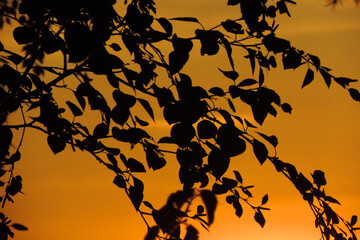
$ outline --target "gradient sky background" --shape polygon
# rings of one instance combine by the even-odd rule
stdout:
[[[5,211],[13,220],[29,227],[28,232],[16,232],[15,239],[24,240],[103,239],[112,240],[129,239],[133,240],[143,239],[147,229],[125,194],[112,183],[113,175],[88,154],[79,152],[73,153],[68,147],[65,152],[54,156],[47,145],[45,136],[36,132],[28,131],[22,147],[22,160],[16,166],[16,173],[22,175],[24,183],[23,191],[26,195],[20,195],[15,198],[15,204],[7,204]],[[347,92],[335,84],[328,90],[321,76],[317,75],[313,83],[301,90],[302,83],[307,67],[294,71],[282,71],[280,66],[278,70],[272,71],[266,74],[266,86],[276,89],[284,102],[289,102],[294,109],[291,115],[279,113],[277,118],[268,117],[261,131],[275,135],[279,138],[278,155],[282,160],[292,163],[308,177],[313,170],[319,169],[324,171],[328,180],[327,193],[340,201],[343,205],[335,208],[349,221],[353,214],[360,215],[359,203],[360,199],[360,149],[358,139],[360,131],[360,115],[359,104],[352,100]],[[267,239],[287,240],[320,239],[320,234],[314,226],[314,218],[308,206],[287,179],[277,173],[271,165],[266,163],[261,167],[251,152],[247,153],[232,161],[230,168],[240,170],[246,184],[255,185],[253,203],[260,202],[263,195],[268,194],[271,211],[264,213],[267,221],[264,230],[253,220],[253,211],[245,207],[243,217],[239,220],[221,196],[214,223],[209,232],[201,231],[201,240]],[[323,65],[334,69],[334,75],[360,79],[360,10],[349,0],[335,10],[324,6],[326,2],[319,0],[304,0],[289,8],[293,18],[281,17],[277,36],[290,39],[294,46],[320,57]],[[157,1],[158,17],[195,16],[204,24],[205,28],[209,28],[226,19],[238,17],[238,8],[225,6],[226,1],[174,0],[168,1]],[[166,168],[156,172],[137,175],[146,183],[145,200],[150,201],[157,209],[162,206],[170,193],[181,188],[177,176],[177,161],[170,158]],[[191,60],[183,71],[192,77],[194,84],[208,86],[222,77],[216,67],[225,68],[229,66],[225,58],[211,57],[200,57],[194,48],[192,52]],[[240,57],[235,60],[240,77],[245,78],[250,77],[249,63]],[[169,135],[169,129],[160,118],[152,128],[156,136]],[[189,24],[184,27],[177,25],[177,30],[185,35],[193,30],[194,24]],[[241,105],[236,107],[238,112],[248,113],[249,109]],[[0,34],[0,39],[4,44],[9,37],[5,33]],[[132,153],[138,160],[142,158],[135,149]],[[56,61],[56,56],[51,56],[49,62]],[[128,146],[122,151],[129,152]],[[359,90],[360,84],[356,85]]]

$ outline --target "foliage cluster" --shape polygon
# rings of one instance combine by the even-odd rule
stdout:
[[[115,0],[90,1],[80,0],[31,0],[13,1],[1,0],[0,5],[0,27],[7,21],[17,25],[12,36],[24,51],[20,55],[7,48],[6,43],[0,43],[0,122],[0,178],[4,194],[0,199],[3,206],[22,191],[22,177],[15,174],[14,164],[21,159],[20,149],[26,128],[36,129],[47,135],[47,143],[55,155],[62,152],[66,147],[88,152],[115,175],[113,183],[125,192],[149,229],[145,240],[164,239],[198,240],[198,231],[191,223],[196,220],[206,229],[213,223],[217,202],[217,195],[226,194],[226,202],[232,206],[236,215],[240,218],[246,205],[254,212],[254,219],[262,228],[265,224],[264,211],[269,210],[266,206],[268,195],[263,196],[261,205],[253,205],[252,200],[251,186],[245,185],[239,170],[225,176],[231,160],[247,151],[252,151],[261,165],[266,161],[271,162],[277,171],[288,179],[300,193],[314,214],[316,227],[320,229],[323,239],[356,240],[356,215],[349,220],[344,219],[333,210],[331,206],[340,202],[323,191],[326,183],[324,172],[316,169],[309,179],[289,163],[282,161],[276,156],[277,138],[263,133],[258,129],[269,115],[276,117],[279,110],[290,114],[292,110],[290,104],[283,102],[275,90],[265,87],[265,72],[280,66],[286,69],[308,68],[302,87],[309,85],[313,81],[315,73],[319,73],[329,88],[332,83],[341,85],[355,101],[360,101],[360,92],[350,86],[354,79],[333,76],[328,68],[322,65],[319,58],[296,48],[287,40],[275,36],[278,25],[275,20],[280,13],[290,15],[288,7],[296,2],[289,0],[228,0],[227,5],[240,8],[241,13],[238,19],[228,19],[207,30],[195,17],[176,17],[168,19],[156,16],[156,8],[153,0],[134,0],[118,4],[127,9],[122,17],[114,8]],[[165,206],[159,209],[154,208],[150,202],[144,200],[144,183],[137,177],[137,172],[155,171],[166,166],[166,154],[174,154],[179,164],[179,178],[184,190],[171,194]],[[229,65],[227,70],[219,69],[229,83],[226,89],[215,85],[209,89],[194,85],[191,77],[182,71],[189,59],[191,51],[200,51],[201,55],[217,55],[221,50],[226,53]],[[164,118],[171,128],[170,136],[165,136],[156,141],[147,131],[149,122],[155,121],[154,107],[161,109]],[[233,60],[233,48],[239,48],[245,52],[254,76],[247,78],[240,77]],[[108,139],[134,146],[141,145],[147,159],[138,160],[124,154],[113,141],[109,143]],[[0,239],[4,240],[14,236],[11,227],[18,230],[27,230],[22,224],[11,224],[7,217],[1,213]],[[186,38],[174,33],[172,25],[174,21],[198,26],[192,37]],[[235,99],[248,104],[252,111],[255,122],[249,121],[236,112]],[[94,128],[90,128],[87,122],[77,120],[87,111],[98,111],[101,117]],[[100,75],[105,76],[112,91],[110,99],[94,86]],[[65,106],[60,104],[54,93],[62,89],[72,93],[76,102],[67,99]],[[43,60],[49,54],[58,54],[64,59],[58,66],[46,66]],[[22,124],[12,125],[6,122],[7,115],[18,112],[22,117]],[[17,129],[21,130],[21,139],[15,148],[11,147],[13,136]],[[135,105],[142,108],[147,113],[148,119],[141,119],[134,110]],[[162,42],[171,44],[172,50],[168,55],[159,47]],[[193,201],[200,198],[203,203],[194,211],[190,211]],[[122,57],[122,52],[128,52],[133,60]],[[219,99],[225,99],[229,106],[219,105]],[[268,148],[274,148],[275,155],[271,157]],[[176,151],[167,150],[168,145],[176,147]],[[195,49],[195,41],[201,45],[200,49]],[[154,227],[149,224],[150,220],[155,222]],[[158,104],[151,104],[154,98]],[[159,74],[165,71],[166,77]]]

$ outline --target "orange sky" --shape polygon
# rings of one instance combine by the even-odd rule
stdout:
[[[36,132],[28,131],[22,147],[22,160],[16,166],[16,173],[21,174],[24,181],[23,195],[16,196],[14,205],[7,204],[5,211],[15,222],[19,222],[29,227],[28,232],[16,232],[15,239],[28,240],[61,240],[65,239],[90,240],[100,239],[113,240],[127,239],[134,240],[143,239],[147,229],[125,194],[112,183],[113,175],[88,154],[79,152],[72,153],[69,147],[65,152],[54,156],[47,145],[45,136]],[[282,71],[280,66],[278,70],[267,73],[266,86],[276,89],[284,102],[289,102],[294,109],[292,115],[279,113],[277,119],[269,117],[264,123],[263,132],[277,135],[279,139],[278,154],[281,159],[292,163],[307,176],[314,170],[319,169],[324,171],[328,180],[327,193],[340,201],[343,206],[335,208],[349,221],[352,214],[360,215],[359,205],[360,199],[360,172],[358,135],[360,131],[360,118],[359,103],[352,101],[348,93],[335,84],[328,90],[321,77],[317,75],[313,83],[301,90],[301,85],[306,71],[306,67],[293,71]],[[291,184],[266,163],[261,168],[251,151],[232,161],[231,167],[240,171],[246,184],[256,186],[253,192],[255,197],[254,202],[260,202],[263,195],[268,192],[271,211],[264,214],[267,220],[264,230],[253,221],[253,210],[245,208],[244,216],[239,220],[221,196],[215,222],[209,233],[205,231],[201,233],[201,240],[268,239],[287,240],[320,239],[320,234],[314,226],[314,220],[311,211]],[[278,36],[289,39],[294,46],[320,57],[323,65],[334,69],[334,75],[360,79],[359,63],[360,59],[360,10],[349,0],[334,11],[330,8],[324,7],[324,1],[303,0],[295,7],[291,7],[292,18],[281,17]],[[162,0],[158,2],[158,16],[196,16],[206,27],[210,27],[227,18],[236,17],[237,11],[224,5],[226,1],[174,0],[170,1]],[[181,187],[177,178],[177,161],[169,159],[167,167],[159,171],[138,175],[146,184],[145,199],[153,203],[154,207],[161,207],[165,202],[170,192],[175,191]],[[194,49],[189,63],[183,71],[190,74],[195,85],[203,85],[222,78],[216,67],[227,66],[228,62],[212,57],[199,57]],[[241,77],[245,78],[250,77],[249,64],[239,57],[235,61]],[[169,131],[159,119],[153,129],[159,136],[168,135]],[[189,24],[187,28],[178,30],[185,33],[192,30],[193,25]],[[0,40],[6,44],[6,36],[1,33]],[[236,110],[247,112],[247,108],[240,107]],[[125,147],[123,151],[128,152],[130,147]],[[360,84],[355,85],[359,90]]]

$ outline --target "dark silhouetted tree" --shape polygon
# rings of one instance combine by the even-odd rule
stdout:
[[[265,194],[260,205],[253,205],[251,187],[244,184],[240,172],[236,171],[224,177],[232,160],[246,151],[252,151],[261,165],[267,161],[274,165],[276,170],[290,181],[309,205],[314,215],[316,227],[320,229],[323,239],[343,239],[356,240],[356,215],[347,220],[341,217],[331,207],[339,201],[325,193],[324,188],[327,182],[323,171],[315,170],[308,178],[294,166],[270,154],[269,148],[277,148],[278,137],[261,132],[260,127],[269,115],[276,117],[279,110],[291,114],[292,107],[281,99],[274,89],[266,88],[264,72],[280,66],[286,69],[308,68],[301,87],[311,84],[316,73],[322,77],[329,88],[332,83],[341,85],[355,101],[360,101],[360,92],[349,85],[357,80],[332,75],[329,68],[323,65],[318,57],[298,49],[287,40],[277,36],[276,16],[283,14],[290,16],[288,7],[296,2],[289,0],[228,0],[226,4],[241,9],[238,19],[228,19],[207,30],[195,17],[176,17],[168,19],[156,16],[156,7],[153,0],[135,0],[116,3],[127,9],[122,16],[114,8],[115,0],[90,1],[82,0],[0,0],[0,27],[10,22],[14,25],[13,38],[22,48],[22,54],[17,54],[8,47],[6,42],[0,42],[0,124],[0,183],[5,193],[0,198],[2,206],[13,200],[22,190],[22,177],[16,174],[14,167],[16,162],[21,160],[21,143],[27,128],[37,129],[47,135],[47,143],[55,155],[67,148],[88,152],[114,175],[113,183],[126,193],[134,207],[143,218],[148,228],[145,240],[162,239],[198,240],[198,231],[191,223],[196,220],[206,229],[213,223],[218,195],[227,193],[226,202],[232,206],[237,216],[242,217],[243,205],[249,205],[254,212],[254,220],[263,227],[265,223],[263,212],[269,210],[265,205],[269,199]],[[154,208],[151,203],[143,200],[144,183],[139,179],[137,172],[155,171],[167,166],[165,154],[173,154],[179,162],[179,179],[184,189],[171,194],[165,206],[159,209]],[[191,51],[200,51],[201,55],[216,55],[220,52],[225,52],[228,60],[228,69],[219,69],[228,81],[228,87],[220,87],[215,81],[209,90],[193,84],[191,77],[182,71],[189,59]],[[159,110],[171,129],[170,135],[155,139],[149,133],[149,122],[154,121]],[[249,61],[253,76],[249,78],[239,77],[233,58],[233,49],[241,49],[246,53],[243,57]],[[13,236],[12,228],[26,231],[26,226],[11,223],[4,214],[0,213],[0,240]],[[117,146],[119,142],[143,147],[145,159],[136,159],[124,155]],[[199,26],[190,37],[184,37],[172,31],[174,21]],[[234,98],[250,105],[255,122],[251,122],[235,111]],[[79,121],[79,116],[95,110],[101,114],[97,122]],[[45,66],[46,55],[57,54],[62,57],[57,66]],[[12,125],[6,122],[8,114],[19,114],[22,120],[20,124]],[[67,91],[75,96],[62,102],[56,96],[56,91]],[[13,136],[20,129],[20,143],[11,148]],[[192,213],[188,212],[194,199],[203,201]],[[134,106],[142,108],[148,118],[138,116]],[[101,76],[106,81],[101,88],[94,86]],[[218,99],[226,99],[228,107],[219,103]],[[106,94],[104,89],[111,89],[112,95]],[[154,227],[149,223],[152,218],[155,223]],[[208,181],[211,175],[216,181]]]

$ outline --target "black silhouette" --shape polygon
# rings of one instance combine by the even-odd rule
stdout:
[[[232,159],[246,151],[253,151],[260,164],[268,161],[292,183],[309,205],[324,239],[357,239],[355,234],[357,217],[353,216],[349,221],[339,216],[330,206],[340,203],[323,191],[326,181],[324,172],[315,170],[309,179],[291,164],[269,155],[268,147],[277,148],[278,138],[260,132],[256,125],[262,125],[268,115],[276,116],[279,110],[290,114],[293,108],[287,103],[283,102],[275,90],[265,87],[264,70],[270,70],[282,64],[285,69],[296,69],[303,65],[308,67],[302,87],[310,85],[316,72],[320,74],[328,87],[333,82],[342,86],[355,101],[360,101],[360,91],[349,86],[355,80],[344,77],[335,77],[321,63],[319,58],[296,48],[287,40],[276,36],[277,26],[273,20],[280,14],[290,15],[288,6],[296,3],[291,0],[279,0],[271,3],[264,0],[228,0],[227,5],[241,8],[238,20],[227,19],[211,29],[205,29],[197,19],[192,17],[163,18],[155,16],[156,8],[153,0],[135,0],[118,3],[127,13],[121,17],[114,9],[115,0],[90,1],[80,0],[30,0],[14,1],[0,0],[0,27],[7,22],[14,24],[13,38],[23,49],[23,55],[16,54],[6,47],[6,42],[0,42],[0,124],[0,186],[5,189],[5,195],[0,198],[3,207],[8,201],[13,202],[15,197],[22,189],[22,178],[15,174],[14,163],[21,160],[21,141],[14,151],[10,150],[14,129],[34,128],[47,135],[47,142],[54,154],[62,152],[66,147],[89,152],[115,175],[113,183],[124,191],[143,218],[148,228],[145,240],[162,239],[180,239],[180,228],[186,232],[184,240],[198,240],[198,231],[190,222],[197,221],[206,229],[213,223],[217,202],[216,195],[227,193],[226,202],[233,206],[236,216],[241,217],[244,203],[252,207],[255,221],[263,227],[265,223],[263,211],[269,210],[266,206],[268,195],[263,196],[261,205],[252,205],[251,186],[244,185],[239,171],[234,171],[233,178],[223,177]],[[179,177],[184,190],[171,194],[165,206],[156,210],[149,202],[143,201],[144,183],[137,177],[136,172],[155,171],[166,166],[165,154],[175,154],[179,164]],[[200,86],[194,86],[191,77],[182,71],[190,56],[190,51],[200,51],[201,55],[217,55],[221,50],[226,52],[229,64],[228,70],[219,69],[229,81],[228,90],[215,86],[207,90]],[[171,128],[171,134],[156,141],[146,132],[149,121],[155,121],[154,108],[161,109],[164,118]],[[233,61],[233,48],[245,50],[254,76],[241,80]],[[142,146],[146,154],[146,159],[138,160],[122,154],[116,144],[103,143],[105,138],[111,138],[119,142]],[[27,230],[22,224],[11,224],[4,214],[0,212],[0,239],[4,240],[14,236],[10,227],[19,230]],[[199,26],[191,38],[184,38],[174,32],[172,24],[175,20]],[[77,117],[83,115],[88,106],[102,115],[95,128],[89,129],[86,122],[78,122]],[[250,106],[256,123],[251,123],[236,112],[233,99],[238,99]],[[78,102],[66,101],[66,106],[60,106],[53,94],[59,89],[66,89],[74,94]],[[105,98],[103,90],[93,87],[98,75],[106,76],[108,83],[107,88],[112,87],[112,99]],[[62,54],[63,60],[57,67],[49,67],[43,64],[43,58],[52,53]],[[20,125],[8,125],[5,118],[17,110],[21,112],[24,122]],[[203,205],[198,206],[195,215],[188,215],[187,211],[195,198],[201,198]],[[157,42],[171,42],[173,50],[166,56],[158,46]],[[143,107],[149,119],[141,119],[132,108],[136,105]],[[165,87],[157,81],[160,71],[165,71],[167,75]],[[220,97],[228,101],[228,109],[218,107],[217,101]],[[176,153],[166,149],[166,144],[177,145]],[[215,176],[216,182],[209,187],[209,175]],[[146,218],[153,218],[157,225],[149,226]],[[68,120],[63,112],[72,112],[72,117]],[[194,48],[193,42],[201,43],[201,49]],[[159,106],[150,103],[149,99],[156,99]],[[130,58],[119,58],[125,53],[129,53]],[[140,98],[138,93],[143,93],[148,98]],[[125,91],[127,86],[132,91]]]

